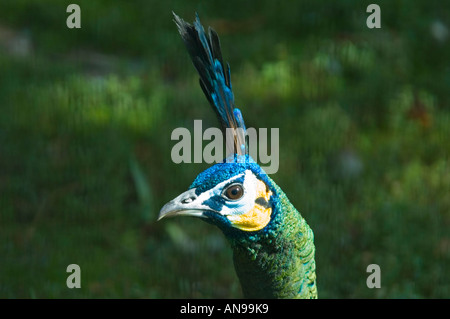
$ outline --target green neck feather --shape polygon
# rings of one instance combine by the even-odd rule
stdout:
[[[284,192],[268,177],[278,197],[275,203],[276,215],[270,226],[272,228],[261,235],[230,239],[233,250],[234,263],[237,274],[240,280],[245,298],[317,298],[317,293],[314,254],[315,256],[314,236],[312,231],[304,219],[289,201]]]

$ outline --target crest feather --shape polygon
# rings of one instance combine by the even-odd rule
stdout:
[[[209,27],[207,36],[197,14],[193,25],[185,21],[173,12],[175,22],[193,63],[200,77],[199,81],[202,89],[210,104],[218,117],[223,133],[228,128],[233,129],[233,140],[232,145],[227,145],[227,150],[233,154],[244,155],[248,153],[248,149],[245,137],[246,135],[246,130],[242,114],[239,109],[235,109],[230,74],[230,68],[228,64],[224,64],[222,56],[219,37],[213,29]]]

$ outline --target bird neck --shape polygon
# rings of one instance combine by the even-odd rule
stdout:
[[[315,251],[313,232],[300,214],[289,201],[285,194],[274,182],[270,180],[277,195],[274,200],[274,207],[276,214],[267,229],[254,235],[243,238],[237,238],[230,240],[233,250],[234,265],[242,287],[245,298],[317,298],[315,263],[314,255]]]

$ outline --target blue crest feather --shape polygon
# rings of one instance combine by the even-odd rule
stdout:
[[[200,85],[204,93],[215,112],[220,122],[223,132],[228,128],[233,129],[234,136],[233,145],[227,145],[227,149],[232,150],[239,155],[244,155],[247,153],[246,132],[245,126],[241,111],[234,108],[234,96],[232,90],[229,65],[223,62],[219,38],[217,34],[213,29],[209,28],[207,36],[197,14],[193,25],[186,22],[173,12],[175,22],[188,51],[192,61],[200,77]]]

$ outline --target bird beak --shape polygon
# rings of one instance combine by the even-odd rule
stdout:
[[[208,211],[212,211],[211,207],[201,204],[202,200],[195,193],[195,187],[181,194],[177,197],[163,206],[158,217],[158,221],[165,217],[182,216],[186,216],[205,217],[202,212]]]

